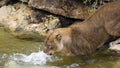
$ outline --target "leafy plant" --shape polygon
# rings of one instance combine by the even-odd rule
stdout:
[[[83,3],[86,4],[91,2],[91,0],[83,0]]]

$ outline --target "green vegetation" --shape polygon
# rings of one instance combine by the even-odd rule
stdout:
[[[102,5],[103,5],[104,1],[105,0],[82,0],[84,5],[86,5],[90,7],[87,12],[90,13],[94,12],[96,9]]]
[[[91,0],[83,0],[83,3],[86,4],[91,2]]]

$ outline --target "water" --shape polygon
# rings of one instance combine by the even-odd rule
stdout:
[[[13,55],[11,55],[9,61],[5,64],[4,68],[58,68],[60,67],[47,65],[46,66],[47,62],[53,62],[58,60],[58,58],[56,59],[55,57],[48,55],[47,55],[42,51],[38,51],[40,52],[34,52],[29,55],[28,55],[17,53]]]
[[[47,55],[42,51],[40,52],[34,52],[29,55],[21,54],[15,54],[12,56],[11,57],[12,60],[15,61],[20,64],[25,64],[38,65],[43,65],[47,63],[45,62],[52,60],[51,57],[52,56]]]
[[[99,54],[95,56],[84,57],[80,58],[82,57],[73,57],[59,56],[57,55],[53,56],[49,56],[45,54],[41,51],[43,47],[43,42],[41,42],[38,40],[27,40],[14,38],[14,37],[6,32],[4,32],[4,29],[0,28],[0,68],[120,68],[120,57],[118,56],[107,54]]]

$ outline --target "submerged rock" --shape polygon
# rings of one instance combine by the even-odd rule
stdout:
[[[120,39],[117,40],[110,43],[109,51],[110,50],[117,52],[119,55],[120,53]]]
[[[117,45],[110,46],[110,48],[108,49],[113,50],[119,52],[120,52],[120,44],[115,44]]]
[[[43,10],[56,14],[68,17],[78,19],[83,19],[87,18],[89,14],[87,10],[89,9],[83,5],[80,0],[51,0],[53,1],[49,0],[29,0],[28,5],[29,3],[29,6],[35,7],[35,8]]]
[[[4,26],[10,33],[17,37],[22,38],[37,38],[42,39],[44,38],[46,33],[44,32],[48,29],[54,29],[61,26],[59,19],[56,17],[46,13],[38,11],[39,10],[33,10],[26,5],[22,4],[16,4],[12,6],[10,5],[1,7],[0,10],[0,25]]]

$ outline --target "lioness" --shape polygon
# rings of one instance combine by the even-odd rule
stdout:
[[[44,52],[50,55],[53,55],[55,53],[62,53],[64,55],[80,55],[78,56],[84,55],[88,55],[94,52],[95,52],[95,50],[101,46],[111,37],[120,37],[120,2],[111,2],[113,3],[109,3],[104,5],[84,21],[81,23],[80,24],[78,20],[75,24],[74,24],[68,27],[64,28],[59,28],[52,31],[49,31],[45,41],[45,45]]]

